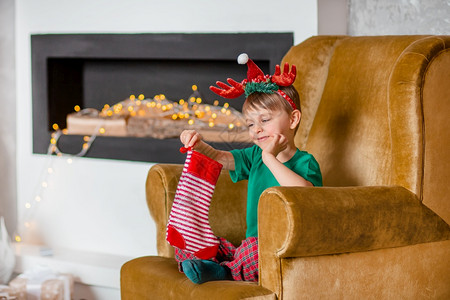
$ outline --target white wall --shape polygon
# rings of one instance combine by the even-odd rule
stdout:
[[[130,256],[156,254],[154,223],[149,216],[145,200],[144,186],[147,172],[151,164],[112,160],[77,158],[69,165],[65,159],[53,157],[48,161],[48,157],[32,154],[31,68],[30,53],[30,34],[43,33],[116,33],[159,32],[261,32],[293,31],[296,44],[317,33],[317,1],[302,0],[262,1],[206,1],[196,0],[192,1],[96,0],[16,0],[17,134],[17,174],[19,218],[29,211],[33,227],[25,231],[24,240],[41,243],[53,247],[61,247]],[[47,188],[40,203],[32,202],[39,188],[40,180],[49,161],[55,171],[49,175]],[[36,205],[26,210],[25,204],[30,201]]]
[[[15,64],[14,60],[15,50],[14,43],[15,39],[14,32],[14,0],[0,0],[0,105],[2,114],[0,118],[0,168],[2,176],[0,182],[0,215],[5,218],[6,225],[8,232],[13,232],[16,226],[16,165],[15,161],[16,155],[16,149],[15,116],[16,112],[15,77]]]

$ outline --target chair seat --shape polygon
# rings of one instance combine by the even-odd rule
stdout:
[[[276,299],[275,294],[271,291],[260,286],[256,283],[237,281],[215,281],[202,284],[194,284],[182,273],[178,271],[177,262],[172,258],[149,256],[134,259],[123,265],[121,271],[121,280],[124,281],[122,285],[122,294],[126,294],[131,299],[226,299],[242,299],[256,297],[259,299]]]

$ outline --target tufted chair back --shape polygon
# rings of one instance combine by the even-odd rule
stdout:
[[[415,193],[423,202],[450,224],[450,186],[448,182],[450,167],[448,158],[450,146],[450,123],[447,119],[450,114],[450,91],[447,87],[450,80],[450,36],[384,36],[372,37],[316,36],[291,49],[282,60],[296,65],[299,71],[296,86],[300,93],[303,113],[301,127],[296,137],[296,142],[299,147],[313,153],[321,166],[325,186],[357,186],[400,185]]]

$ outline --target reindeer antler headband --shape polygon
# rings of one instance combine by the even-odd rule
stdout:
[[[289,96],[279,89],[279,86],[289,86],[295,81],[296,73],[296,68],[293,64],[289,73],[289,64],[285,62],[283,73],[281,73],[280,66],[277,64],[274,75],[265,75],[259,67],[249,58],[247,54],[243,53],[238,56],[238,64],[247,64],[248,69],[247,74],[247,78],[243,80],[240,83],[230,78],[226,79],[229,85],[219,81],[215,84],[221,88],[210,86],[210,89],[215,93],[225,98],[231,99],[238,97],[244,93],[247,97],[254,92],[259,92],[271,94],[277,93],[289,102],[293,110],[297,109],[296,105]]]

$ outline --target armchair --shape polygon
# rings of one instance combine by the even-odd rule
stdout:
[[[450,36],[380,36],[374,37],[316,36],[292,47],[282,60],[297,65],[296,85],[302,104],[302,122],[296,136],[296,146],[313,154],[321,165],[325,187],[275,187],[267,189],[261,196],[258,210],[260,283],[218,281],[195,285],[178,271],[172,247],[165,242],[165,229],[182,165],[155,165],[149,170],[146,186],[148,208],[156,224],[158,256],[137,258],[126,263],[121,270],[121,299],[291,299],[342,298],[383,299],[450,298],[450,152],[450,49]],[[232,183],[227,172],[222,171],[210,208],[210,223],[214,232],[238,245],[245,236],[245,210],[246,182]]]

